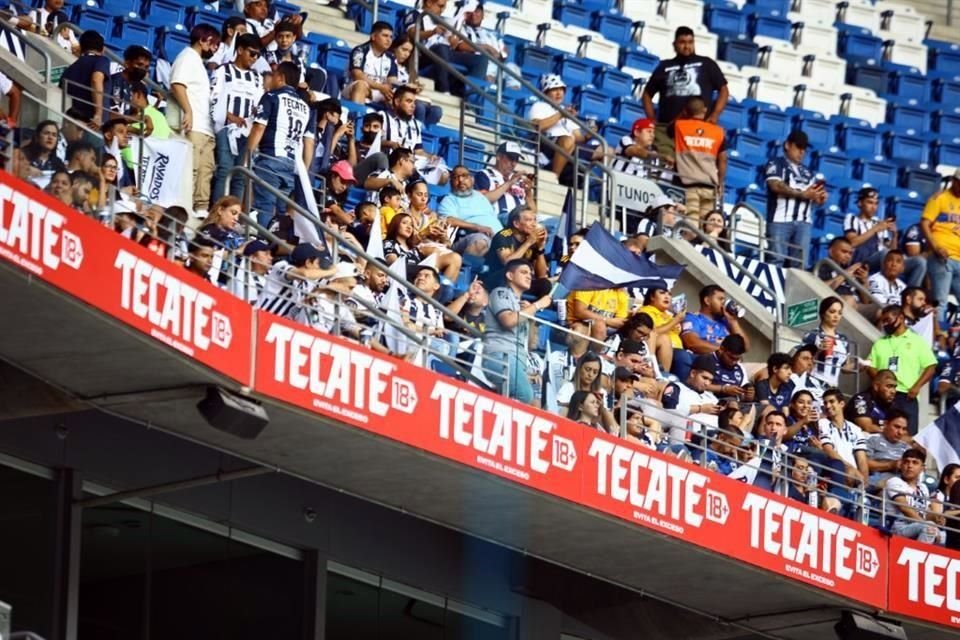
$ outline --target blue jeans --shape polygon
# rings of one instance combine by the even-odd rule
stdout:
[[[215,151],[216,165],[215,169],[212,202],[215,202],[227,194],[226,189],[226,180],[228,172],[234,167],[240,165],[246,146],[247,137],[239,138],[237,145],[238,155],[231,154],[227,131],[226,127],[216,134],[216,146]],[[240,175],[232,178],[229,194],[241,198],[246,181]]]
[[[442,109],[435,105],[430,104],[420,100],[416,100],[414,117],[428,127],[439,123],[442,116]]]
[[[960,261],[950,258],[944,259],[934,254],[927,258],[927,272],[930,276],[932,292],[932,297],[936,299],[939,305],[938,310],[938,319],[941,325],[946,324],[947,298],[951,292],[960,299]]]
[[[527,375],[527,352],[518,350],[518,352],[492,352],[483,354],[483,368],[499,378],[490,379],[490,383],[500,384],[500,376],[508,382],[508,397],[525,404],[529,404],[534,396],[530,381]]]
[[[803,222],[770,222],[768,226],[769,249],[774,255],[768,256],[768,262],[788,268],[798,268],[805,269],[806,265],[802,263],[811,243],[811,234],[812,224]],[[785,261],[783,256],[789,256],[790,260]]]
[[[257,154],[254,159],[254,169],[263,182],[272,186],[283,193],[289,194],[293,189],[296,182],[295,164],[293,160]],[[267,227],[274,216],[278,198],[274,193],[254,183],[254,207],[257,213],[257,220],[261,226]]]

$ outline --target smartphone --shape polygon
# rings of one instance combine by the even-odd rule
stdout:
[[[822,188],[826,186],[826,180],[824,179],[818,179],[814,184],[814,186],[818,188]]]

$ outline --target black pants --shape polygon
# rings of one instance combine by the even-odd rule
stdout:
[[[918,424],[919,416],[919,404],[917,399],[909,399],[906,393],[898,391],[892,403],[894,407],[902,411],[907,415],[908,421],[908,431],[910,435],[917,435],[919,426]]]
[[[487,63],[485,58],[474,53],[452,51],[448,44],[433,45],[430,50],[451,65],[457,65],[466,68],[466,73],[463,74],[482,86],[483,82],[483,76]],[[435,90],[442,93],[451,93],[462,97],[465,90],[462,83],[448,73],[446,69],[424,56],[421,59],[421,65],[431,65],[431,76],[435,83]]]

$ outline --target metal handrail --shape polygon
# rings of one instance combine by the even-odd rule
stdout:
[[[735,256],[720,246],[714,238],[704,233],[700,229],[695,226],[690,224],[687,220],[681,219],[676,222],[674,228],[685,228],[689,230],[705,244],[706,244],[725,258],[727,262],[734,266],[773,300],[778,303],[774,308],[774,317],[775,323],[780,321],[782,317],[782,301],[778,299],[775,293],[758,278],[736,260]]]
[[[235,175],[243,176],[248,181],[268,190],[279,199],[285,203],[289,210],[303,216],[322,231],[332,237],[350,253],[369,261],[379,262],[379,260],[362,249],[357,248],[349,244],[344,236],[337,230],[330,227],[292,200],[287,194],[264,182],[249,168],[241,166],[235,166],[227,173],[226,190],[229,194],[232,180]],[[398,276],[385,267],[384,271],[388,277],[409,289],[411,294],[425,302],[439,311],[457,327],[473,337],[481,337],[480,332],[449,311],[446,307],[432,298],[423,295],[406,279]],[[336,261],[336,253],[332,256]]]
[[[860,293],[865,294],[867,298],[871,300],[876,304],[882,307],[884,303],[878,299],[865,287],[852,276],[848,272],[829,257],[823,257],[815,264],[813,272],[816,275],[821,266],[825,265],[829,267],[838,275],[842,276],[844,280]]]
[[[52,76],[52,64],[50,56],[48,52],[36,44],[32,42],[19,30],[9,25],[5,18],[0,20],[0,29],[14,35],[23,45],[39,54],[44,59],[44,69],[42,73],[45,83],[50,84]],[[19,17],[4,11],[0,11],[0,16]]]

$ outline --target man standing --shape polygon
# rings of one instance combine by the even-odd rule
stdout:
[[[719,348],[721,342],[731,333],[738,334],[744,339],[747,349],[749,349],[749,341],[739,322],[738,315],[728,312],[726,294],[719,285],[707,285],[699,291],[700,307],[699,313],[687,314],[682,325],[680,335],[684,348],[695,354],[711,354]]]
[[[929,199],[924,209],[920,223],[922,231],[931,250],[931,254],[927,261],[927,268],[932,284],[932,294],[939,304],[939,321],[941,325],[945,324],[947,309],[946,300],[951,292],[960,299],[960,232],[957,227],[960,223],[960,169],[957,169],[952,177],[949,189],[937,193]]]
[[[689,99],[696,96],[702,97],[707,103],[707,122],[716,124],[727,102],[729,93],[726,79],[716,62],[708,57],[696,55],[694,32],[688,27],[682,26],[676,29],[673,46],[677,57],[661,61],[656,68],[645,86],[642,98],[647,118],[657,121],[655,142],[659,155],[672,163],[674,156],[674,144],[667,134],[667,126],[674,121],[685,107]],[[653,96],[660,95],[658,110],[654,111]]]
[[[256,152],[254,161],[257,172],[266,183],[281,191],[288,192],[294,188],[297,154],[301,154],[304,163],[308,165],[313,156],[314,144],[315,114],[299,96],[294,88],[299,78],[299,69],[294,63],[284,62],[279,65],[274,77],[275,89],[263,95],[257,109],[246,152],[247,156]],[[254,186],[254,205],[259,223],[265,228],[273,218],[278,196],[268,190]]]
[[[822,204],[828,199],[823,181],[817,181],[812,171],[802,164],[809,144],[807,135],[799,130],[793,130],[784,143],[784,156],[768,162],[764,171],[767,189],[767,214],[769,247],[773,255],[769,257],[771,263],[793,267],[806,268],[802,261],[811,242],[811,204]],[[784,257],[789,254],[790,260],[785,263]]]
[[[66,114],[98,131],[101,124],[107,121],[110,107],[110,96],[112,92],[109,60],[104,54],[104,36],[95,31],[89,30],[80,35],[80,56],[63,73],[61,82],[64,92],[73,100]]]
[[[474,174],[475,189],[482,193],[494,207],[498,214],[502,216],[507,215],[519,206],[527,206],[536,212],[536,204],[533,193],[533,184],[530,175],[517,171],[517,165],[523,158],[521,146],[515,142],[504,142],[497,147],[494,165]]]
[[[707,104],[701,97],[696,96],[689,99],[683,113],[685,117],[677,118],[669,132],[675,140],[675,159],[677,176],[685,189],[688,215],[697,219],[704,217],[716,208],[722,207],[724,183],[727,165],[727,154],[724,128],[707,120]]]
[[[240,164],[245,152],[255,110],[263,94],[263,77],[251,68],[261,54],[260,39],[252,34],[240,34],[235,41],[235,59],[217,68],[212,77],[211,104],[216,141],[216,173],[212,200],[217,201],[226,194],[226,179],[230,169]],[[231,183],[231,195],[241,197],[243,190],[243,179],[234,179]]]
[[[123,69],[113,74],[110,79],[111,83],[111,110],[122,115],[126,115],[130,109],[132,98],[132,87],[137,84],[143,82],[147,76],[152,60],[152,53],[147,49],[138,45],[131,45],[124,50],[124,58]]]
[[[484,355],[484,367],[507,383],[508,396],[518,402],[530,404],[534,395],[527,373],[529,324],[521,313],[531,315],[550,306],[551,302],[549,295],[543,296],[534,302],[521,301],[521,296],[531,288],[534,268],[527,260],[513,259],[505,265],[504,276],[505,282],[490,292],[490,300],[485,312],[483,341]]]
[[[167,120],[171,127],[178,130],[191,141],[193,149],[193,207],[195,217],[206,217],[210,199],[211,180],[213,176],[215,139],[210,109],[210,81],[205,64],[215,53],[220,43],[220,34],[212,25],[198,24],[190,32],[190,46],[184,48],[174,61],[171,72],[171,98],[167,107]]]
[[[919,408],[917,397],[935,375],[937,359],[929,343],[912,330],[907,328],[901,306],[890,305],[883,308],[880,318],[881,326],[885,335],[873,345],[869,356],[870,366],[865,367],[871,377],[876,377],[881,369],[888,369],[897,377],[897,388],[893,405],[907,414],[909,421],[909,434],[914,435],[918,432]]]

